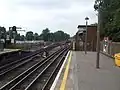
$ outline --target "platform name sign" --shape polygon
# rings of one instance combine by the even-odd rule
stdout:
[[[109,38],[108,37],[104,37],[103,44],[103,51],[107,53],[108,51]]]

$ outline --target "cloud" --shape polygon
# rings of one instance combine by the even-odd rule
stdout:
[[[35,8],[39,8],[37,7],[44,9],[56,9],[61,8],[59,9],[63,8],[67,8],[71,6],[73,2],[76,2],[77,0],[72,1],[74,0],[26,0],[22,1],[24,0],[18,0],[20,1],[16,3],[24,6]]]
[[[1,0],[0,6],[0,10],[2,14],[0,14],[0,21],[1,19],[0,25],[3,26],[7,27],[15,25],[18,26],[23,27],[28,31],[32,31],[37,32],[40,34],[44,28],[48,27],[53,32],[55,32],[57,30],[62,30],[68,33],[72,36],[77,30],[77,28],[76,28],[78,24],[85,24],[85,22],[84,18],[87,16],[90,18],[89,23],[89,24],[94,23],[98,20],[97,19],[93,6],[94,4],[94,0]]]

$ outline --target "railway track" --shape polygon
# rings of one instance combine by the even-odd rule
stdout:
[[[15,60],[22,59],[24,57],[28,56],[32,54],[32,52],[27,52],[21,51],[21,55],[18,54],[18,52],[15,52],[10,55],[6,56],[7,55],[3,56],[5,55],[1,56],[0,57],[0,67],[4,65],[15,61]],[[3,58],[4,57],[6,58]]]
[[[51,83],[51,80],[56,72],[57,72],[58,68],[60,68],[60,64],[61,65],[65,55],[66,55],[66,54],[68,50],[68,48],[63,48],[65,49],[61,49],[49,56],[43,60],[35,64],[34,65],[23,72],[16,77],[11,80],[1,87],[0,86],[0,90],[45,90],[51,85],[48,83]],[[39,86],[38,84],[39,81]]]
[[[23,60],[19,62],[16,63],[12,63],[10,66],[9,64],[2,70],[1,68],[0,75],[0,87],[5,84],[18,75],[24,71],[29,68],[33,65],[37,63],[44,58],[40,57],[41,56],[34,56],[25,60]]]
[[[0,71],[6,68],[6,67],[10,67],[10,66],[25,60],[34,56],[44,51],[44,49],[47,49],[45,50],[49,51],[54,48],[58,46],[55,44],[51,45],[45,47],[47,48],[42,48],[40,49],[35,51],[28,54],[21,54],[21,56],[18,56],[17,54],[17,57],[15,53],[11,56],[9,58],[7,57],[8,60],[5,61],[7,61],[6,64],[4,63],[3,62],[1,66],[0,64]],[[14,54],[15,54],[15,55],[14,56]],[[18,57],[19,57],[19,58],[18,59]]]
[[[8,68],[4,67],[6,68],[0,71],[1,72],[0,75],[0,88],[2,86],[11,80],[15,77],[22,73],[23,72],[27,69],[34,65],[35,64],[41,61],[42,60],[44,59],[39,55],[35,56],[34,56],[25,60],[23,60],[20,62],[14,64],[9,66],[9,63],[7,67]],[[52,48],[52,50],[48,49],[51,50],[49,51],[55,50],[56,46],[55,48]],[[58,49],[57,47],[56,52]],[[41,53],[43,53],[42,51]]]
[[[9,72],[10,71],[16,68],[29,62],[33,60],[36,56],[36,55],[41,54],[42,56],[44,49],[43,48],[39,50],[37,50],[29,55],[20,59],[14,61],[10,63],[4,65],[0,67],[0,76],[2,76]],[[51,45],[46,48],[48,51],[49,51],[57,46],[53,46]]]

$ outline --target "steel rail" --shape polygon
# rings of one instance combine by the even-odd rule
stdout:
[[[36,68],[26,76],[23,78],[17,83],[8,90],[16,90],[17,88],[16,87],[24,86],[22,85],[22,81],[23,82],[27,79],[28,80],[28,78],[26,78],[30,76],[31,77],[30,75],[35,73],[35,71],[38,72],[36,71],[44,65],[45,65],[44,67],[47,68],[45,67],[46,65],[47,64],[45,63],[41,65]],[[57,59],[59,56],[60,55],[64,52],[62,52],[58,54],[52,61],[52,62],[50,60],[50,64],[51,63]],[[34,80],[33,78],[32,83]],[[41,72],[43,72],[42,69]],[[49,63],[48,65],[50,65]],[[44,71],[44,68],[43,69]],[[38,73],[38,75],[39,75],[39,74]],[[27,82],[28,82],[29,81],[27,81]]]
[[[45,48],[40,48],[42,49],[34,51],[31,55],[25,57],[17,60],[8,64],[6,64],[0,67],[0,70],[2,70],[9,67],[10,66],[14,64],[18,63],[22,61],[30,58],[38,54],[43,52],[44,50],[45,49],[48,51],[52,49],[50,48],[54,48],[60,45],[54,44],[51,45],[49,45]]]
[[[35,53],[34,53],[30,55],[23,58],[17,60],[13,62],[6,64],[5,65],[0,67],[0,70],[4,69],[14,64],[18,63],[22,61],[30,58],[36,55],[37,54],[41,53],[39,52]]]
[[[17,68],[20,67],[21,65],[23,65],[29,62],[32,61],[32,58],[36,57],[37,54],[42,54],[43,51],[45,50],[42,48],[42,49],[40,49],[39,51],[38,50],[37,51],[35,51],[35,53],[32,54],[32,55],[26,57],[16,61],[9,64],[6,64],[6,65],[0,67],[0,71],[1,69],[4,69],[0,72],[0,76],[2,76],[9,72],[12,70],[16,69]],[[12,67],[9,66],[13,65],[13,64],[17,64],[17,65],[15,65],[15,67],[12,66]],[[50,46],[50,47],[47,47],[47,48],[54,48]],[[9,69],[6,68],[10,67]],[[25,60],[24,62],[23,60]],[[19,63],[20,61],[21,63]],[[31,59],[30,59],[31,58]],[[29,59],[29,60],[28,59]],[[22,61],[23,61],[23,62]],[[17,64],[18,63],[18,64]],[[7,70],[6,69],[7,69]]]
[[[25,57],[17,60],[13,62],[6,64],[0,67],[0,71],[1,70],[10,66],[11,65],[18,63],[22,61],[30,58],[38,54],[43,52],[44,51],[44,48],[39,49],[41,50],[37,50],[32,53],[31,54],[31,55]],[[50,48],[53,48],[57,46],[54,45],[50,45],[45,48],[45,49],[50,50]]]
[[[56,60],[57,59],[61,56],[60,55],[64,54],[62,53],[66,51],[62,50],[64,51],[62,52],[58,55],[57,55],[56,59],[55,57],[54,59],[51,63],[46,66],[47,67],[43,69],[41,73],[39,73],[35,79],[25,88],[25,90],[29,90],[38,78],[51,66]]]
[[[46,60],[53,58],[51,57],[55,57],[53,56],[59,53],[57,52],[61,51],[59,49],[58,51],[54,53],[50,56],[49,56],[43,60],[37,63],[22,73],[12,80],[10,81],[6,84],[0,88],[0,90],[5,90],[6,87],[6,90],[8,86],[8,89],[11,85],[10,84],[18,80],[19,79],[21,79],[21,76],[24,76],[25,78],[26,74],[27,74],[36,68],[40,65],[46,62],[48,61]]]
[[[46,82],[43,86],[44,87],[40,90],[48,90],[46,89],[50,87],[48,87],[50,80],[51,82],[51,80],[53,76],[56,72],[60,66],[68,51],[66,51],[62,57],[60,59],[58,63],[50,76]]]
[[[32,57],[31,58],[26,60],[22,62],[17,64],[17,65],[14,66],[9,68],[10,69],[4,70],[4,71],[0,73],[0,76],[2,76],[15,69],[27,63],[28,63],[33,60],[34,57],[37,57],[35,56]]]

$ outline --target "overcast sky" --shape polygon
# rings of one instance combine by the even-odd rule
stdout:
[[[52,31],[50,32],[54,32],[58,30],[63,30],[63,31],[68,33],[72,36],[76,33],[77,29],[77,25],[80,24],[84,25],[85,23],[85,22],[84,18],[87,16],[90,18],[89,23],[90,24],[97,22],[97,17],[93,7],[94,3],[95,0],[0,0],[0,26],[5,26],[8,30],[8,27],[15,25],[19,27],[22,27],[28,31],[31,31],[36,32],[40,34],[41,33],[43,29],[48,28]]]

